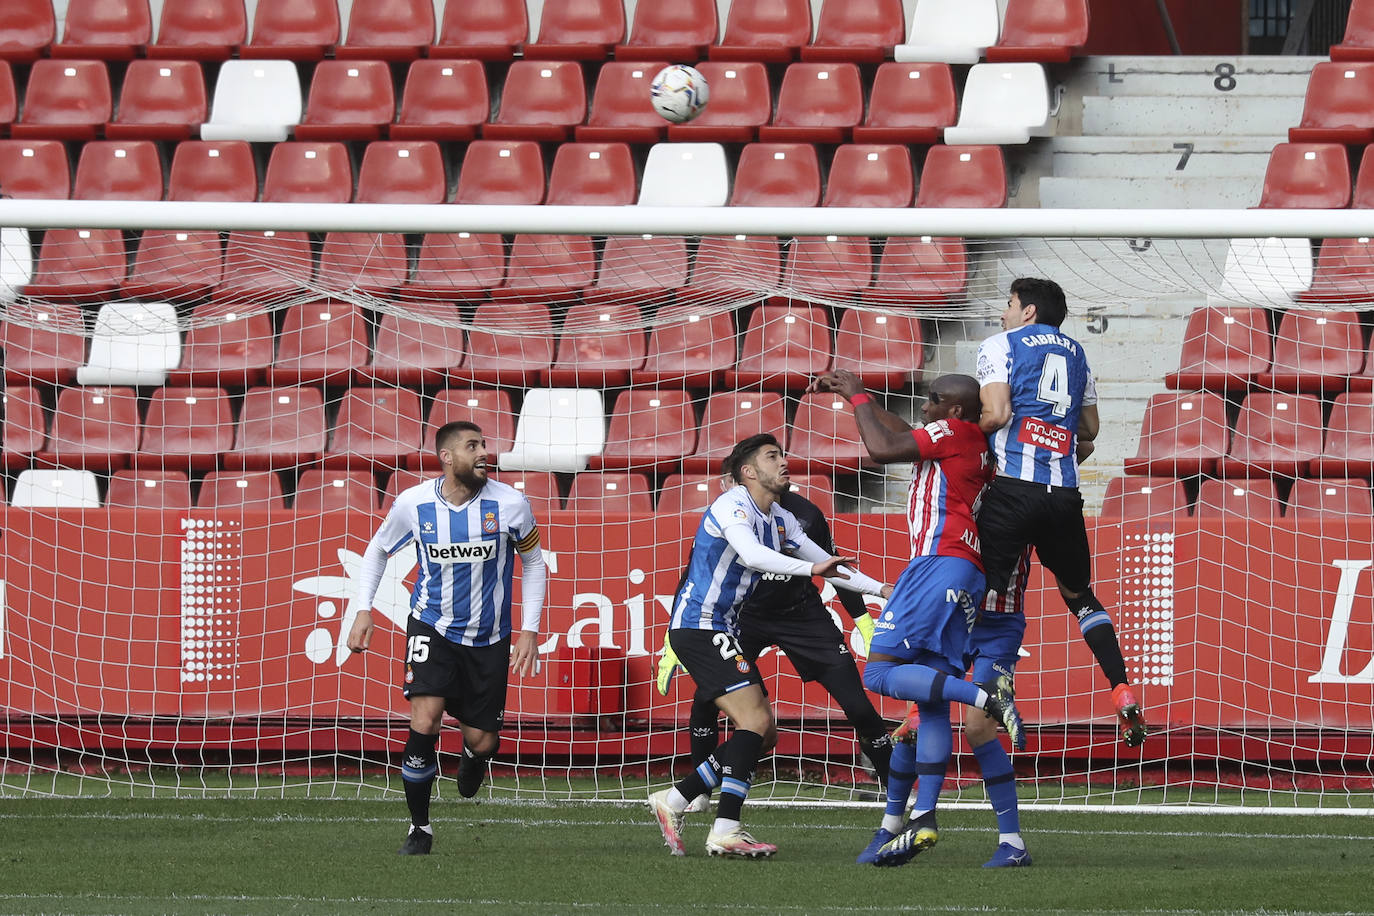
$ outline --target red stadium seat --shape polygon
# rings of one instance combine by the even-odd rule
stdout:
[[[686,285],[689,265],[686,239],[680,236],[612,236],[606,238],[596,283],[584,292],[584,302],[590,305],[632,305],[640,307],[663,302],[669,293]]]
[[[744,336],[740,359],[735,370],[726,373],[726,383],[733,387],[762,387],[770,389],[802,389],[816,376],[829,368],[832,355],[830,332],[824,309],[813,306],[764,304],[754,310]]]
[[[884,389],[898,389],[920,380],[923,366],[923,338],[920,320],[909,314],[876,312],[862,309],[848,309],[843,313],[838,327],[835,351],[834,369],[847,369],[858,374],[867,386]]]
[[[784,75],[772,124],[760,127],[759,136],[762,141],[789,142],[841,143],[848,141],[852,130],[864,117],[864,97],[857,65],[851,62],[831,63],[795,63],[788,66]]]
[[[1284,313],[1275,341],[1273,365],[1257,376],[1256,383],[1261,388],[1292,392],[1320,392],[1346,388],[1348,377],[1359,373],[1364,366],[1365,350],[1359,316],[1355,311],[1328,312],[1291,309]]]
[[[874,285],[863,294],[866,301],[895,306],[919,304],[936,304],[962,299],[968,283],[968,260],[964,241],[959,238],[922,236],[918,237],[889,237],[884,245]]]
[[[439,476],[437,472],[433,473],[423,473],[418,471],[403,469],[397,469],[390,475],[383,493],[381,508],[382,513],[389,511],[397,496],[411,487],[424,483],[428,483],[432,486],[434,480]]]
[[[1345,28],[1343,42],[1329,47],[1329,54],[1332,61],[1366,60],[1374,60],[1374,5],[1364,0],[1354,0],[1350,6]]]
[[[1311,460],[1318,457],[1321,451],[1322,409],[1320,400],[1314,396],[1256,391],[1246,396],[1242,404],[1229,451],[1220,461],[1218,471],[1224,477],[1284,476],[1289,477],[1305,476]]]
[[[634,161],[626,143],[560,143],[549,176],[546,205],[622,206],[634,203],[638,195]]]
[[[324,240],[316,282],[331,292],[358,291],[385,299],[408,281],[408,263],[404,236],[400,233],[328,232]]]
[[[468,361],[453,378],[490,384],[529,386],[535,384],[543,371],[552,365],[555,339],[547,305],[531,302],[489,302],[477,307],[469,337]]]
[[[216,304],[200,305],[193,311],[189,328],[184,341],[180,366],[168,373],[168,385],[246,387],[261,384],[274,358],[275,340],[271,314],[263,310],[247,315],[236,313]]]
[[[380,141],[367,144],[359,171],[356,200],[361,203],[391,203],[428,204],[443,203],[447,194],[444,157],[437,143],[430,141]]]
[[[7,470],[23,469],[28,467],[34,455],[44,450],[47,438],[48,425],[44,403],[38,389],[28,385],[8,385],[0,398],[0,403],[3,407],[3,424],[0,428],[0,465]]]
[[[850,61],[862,63],[880,63],[891,56],[895,46],[902,43],[907,35],[902,0],[877,0],[867,3],[856,3],[851,0],[826,0],[821,7],[813,40],[800,50],[802,61]]]
[[[636,4],[627,42],[616,47],[615,56],[618,61],[651,61],[666,60],[699,61],[706,57],[707,50],[719,37],[719,25],[715,0],[682,0],[674,3],[646,3]]]
[[[313,282],[315,267],[310,238],[306,232],[267,232],[233,231],[228,234],[225,248],[223,281],[212,294],[217,301],[227,304],[239,304],[245,309],[262,305],[289,301],[302,295]]]
[[[80,307],[70,303],[31,302],[22,300],[6,305],[5,321],[0,322],[0,344],[4,351],[4,375],[7,385],[25,385],[35,382],[69,384],[74,380],[76,369],[84,364],[86,359],[87,327]]]
[[[722,492],[720,485],[720,475],[713,473],[673,474],[663,481],[655,510],[658,515],[701,515]]]
[[[470,58],[480,60],[511,60],[528,37],[528,14],[524,0],[446,0],[440,24],[438,42],[429,52],[430,58]]]
[[[9,62],[0,58],[0,135],[5,135],[18,115],[18,96]]]
[[[499,110],[494,120],[482,127],[483,138],[502,140],[529,140],[559,142],[569,139],[575,126],[583,122],[587,114],[587,95],[580,64],[575,61],[543,61],[519,60],[512,64],[506,76]]]
[[[789,292],[788,296],[773,297],[770,302],[774,304],[785,304],[796,299],[815,301],[849,300],[858,297],[871,284],[873,273],[872,240],[866,237],[824,236],[798,236],[791,242],[782,282]]]
[[[424,139],[444,141],[471,141],[490,115],[490,103],[486,78],[482,64],[475,60],[429,59],[413,61],[408,70],[399,115],[389,129],[389,136],[394,139]]]
[[[339,42],[341,28],[337,0],[294,0],[290,3],[259,3],[254,14],[251,42],[241,47],[240,56],[246,59],[283,59],[299,61],[319,61]]]
[[[72,188],[72,199],[100,200],[157,201],[163,198],[163,179],[162,166],[156,145],[150,140],[129,141],[91,141],[82,147]]]
[[[247,18],[244,0],[164,0],[155,42],[146,48],[148,58],[161,59],[220,61],[230,59],[247,39]]]
[[[773,237],[750,236],[745,238],[731,237],[703,237],[699,244],[690,283],[678,292],[677,300],[680,305],[700,304],[714,308],[725,302],[759,298],[762,291],[775,289],[779,282],[781,267],[781,254],[778,240]]]
[[[823,474],[795,474],[791,476],[790,491],[799,494],[816,505],[828,519],[835,515],[834,497],[834,486],[832,478]]]
[[[49,229],[46,233],[39,250],[32,281],[25,287],[26,295],[70,301],[102,301],[119,288],[126,275],[125,243],[121,230],[108,230]]]
[[[185,472],[150,469],[124,469],[114,473],[110,479],[106,494],[105,507],[111,509],[146,509],[150,511],[184,511],[192,507],[190,482]]]
[[[428,303],[407,303],[402,312],[387,312],[382,314],[376,334],[371,364],[355,370],[355,380],[412,386],[442,383],[450,371],[460,366],[465,358],[464,336],[461,313],[455,304],[447,302]]]
[[[505,282],[491,292],[492,299],[502,302],[534,302],[557,303],[574,301],[594,281],[596,265],[592,237],[542,234],[521,234],[515,236],[510,249]]]
[[[15,63],[27,63],[35,60],[46,53],[54,41],[56,30],[54,11],[51,0],[7,0],[4,17],[0,21],[0,58]]]
[[[815,147],[808,143],[749,143],[741,149],[730,198],[730,206],[814,207],[821,199],[821,174]]]
[[[68,0],[62,41],[53,45],[51,53],[54,58],[83,58],[115,61],[133,59],[150,43],[152,36],[152,17],[148,0]]]
[[[825,192],[824,205],[838,207],[869,208],[910,206],[914,197],[915,182],[911,159],[906,146],[899,144],[849,144],[835,148]]]
[[[173,155],[168,182],[167,200],[175,200],[250,202],[256,200],[258,191],[258,177],[251,144],[241,140],[224,141],[188,141],[178,144]]]
[[[233,448],[234,428],[228,395],[219,387],[163,387],[154,391],[150,399],[139,452],[134,457],[134,467],[150,469],[206,470],[217,468],[221,455]]]
[[[931,144],[940,142],[944,129],[957,123],[958,108],[951,67],[944,63],[910,63],[888,62],[878,66],[870,94],[867,113],[862,123],[854,127],[852,134],[855,143]]]
[[[842,396],[829,392],[811,392],[802,397],[792,424],[787,448],[789,469],[796,473],[857,474],[862,466],[873,466],[859,434],[852,407]]]
[[[62,389],[58,394],[50,437],[46,448],[35,457],[40,464],[105,471],[127,467],[131,456],[138,450],[140,427],[137,393],[133,388],[115,387],[73,387]]]
[[[339,59],[361,59],[381,61],[409,61],[423,56],[436,38],[436,21],[433,0],[352,0],[345,40],[335,48],[335,57]]]
[[[1322,302],[1352,306],[1361,303],[1374,302],[1374,247],[1368,238],[1323,238],[1315,263],[1310,288],[1299,293],[1296,298],[1301,301]]]
[[[305,471],[298,482],[292,509],[298,513],[322,514],[351,511],[373,513],[377,512],[378,495],[373,474],[369,471],[344,471],[312,468]]]
[[[1336,397],[1327,426],[1327,432],[1320,456],[1311,462],[1310,471],[1316,476],[1337,478],[1374,476],[1374,393],[1367,391],[1342,393]]]
[[[70,193],[71,173],[64,143],[57,140],[0,140],[0,183],[0,188],[6,196],[19,199],[67,199]]]
[[[447,388],[437,392],[424,429],[424,439],[419,454],[407,463],[410,467],[438,471],[440,467],[435,448],[437,432],[444,425],[453,421],[463,420],[475,423],[481,428],[487,445],[488,463],[494,465],[499,454],[510,450],[514,442],[515,420],[509,393],[504,390],[468,388]]]
[[[711,61],[739,61],[787,62],[796,59],[801,47],[809,43],[812,31],[810,0],[733,0],[726,18],[723,36],[719,44],[709,49]]]
[[[540,471],[499,471],[491,474],[492,478],[519,490],[529,501],[536,518],[541,524],[546,524],[550,512],[561,511],[563,507],[563,500],[555,473]]]
[[[725,372],[734,366],[737,358],[737,338],[731,313],[724,311],[704,312],[686,307],[672,309],[670,321],[661,313],[651,333],[644,368],[631,373],[631,383],[638,385],[680,385],[684,387],[710,387],[722,383]]]
[[[1228,426],[1225,401],[1215,392],[1201,391],[1184,393],[1162,393],[1151,396],[1143,419],[1137,454],[1124,460],[1127,474],[1180,477],[1215,473],[1218,461],[1228,451],[1230,434]]]
[[[1229,517],[1267,521],[1280,516],[1283,503],[1278,499],[1274,480],[1267,478],[1245,480],[1230,480],[1208,479],[1202,481],[1194,513],[1196,518],[1216,518]]]
[[[395,116],[396,106],[390,70],[385,62],[378,60],[325,60],[317,66],[310,84],[305,111],[300,122],[293,130],[296,140],[372,140],[381,138]]]
[[[613,61],[603,65],[597,77],[586,125],[577,127],[574,132],[577,140],[583,142],[605,142],[656,143],[664,138],[669,123],[653,109],[650,99],[650,85],[655,75],[668,64],[663,61],[641,62]]]
[[[525,44],[524,57],[531,60],[606,60],[616,45],[625,40],[626,34],[625,6],[623,0],[544,0],[536,41]]]
[[[353,175],[347,147],[342,142],[284,142],[273,145],[265,176],[261,199],[266,202],[346,203],[351,201],[353,193]]]
[[[604,388],[628,385],[631,371],[642,368],[646,357],[646,333],[642,314],[635,305],[594,304],[582,303],[572,307],[567,313],[552,366],[543,372],[544,384],[550,387]]]
[[[318,461],[325,451],[327,438],[326,416],[321,390],[311,387],[254,387],[246,393],[240,412],[233,451],[225,456],[226,467],[241,468],[287,468]]]
[[[124,296],[159,301],[185,301],[203,298],[223,282],[223,248],[219,233],[211,231],[157,230],[149,229],[142,232],[131,271],[122,288]]]
[[[266,470],[241,472],[221,471],[211,471],[202,481],[196,504],[196,508],[226,511],[265,511],[282,510],[286,508],[280,479],[275,472]]]
[[[135,60],[128,65],[122,85],[117,115],[104,129],[105,137],[112,139],[140,138],[150,140],[185,140],[197,135],[200,125],[208,119],[208,102],[204,78],[200,64],[193,61],[167,61]]]
[[[343,397],[325,458],[325,466],[359,468],[374,466],[400,467],[417,454],[421,444],[423,421],[419,396],[413,389],[379,386],[350,388]]]
[[[467,204],[498,204],[529,205],[543,203],[545,194],[545,172],[540,145],[531,141],[482,141],[471,143],[464,154],[454,203]]]
[[[691,473],[719,473],[721,461],[727,456],[736,443],[747,436],[762,432],[773,433],[780,442],[785,442],[786,419],[783,398],[778,392],[752,392],[733,391],[715,393],[708,399],[699,432],[696,452],[684,458],[684,471]]]
[[[1342,518],[1368,520],[1374,513],[1374,503],[1371,499],[1369,480],[1337,478],[1319,480],[1304,478],[1295,481],[1288,497],[1286,514],[1287,518]]]
[[[1316,143],[1366,144],[1374,140],[1374,111],[1367,103],[1374,90],[1374,62],[1333,62],[1316,63],[1309,78],[1303,113],[1299,126],[1289,129],[1289,138],[1291,142]]]
[[[28,77],[24,108],[20,117],[11,127],[11,135],[16,138],[43,138],[67,140],[90,140],[111,118],[113,101],[110,83],[105,63],[99,60],[65,60],[43,59],[33,64]]]
[[[583,471],[575,475],[566,503],[566,509],[587,516],[622,513],[648,514],[653,512],[653,500],[652,489],[647,478],[640,473]]]
[[[999,41],[987,49],[986,58],[989,62],[1026,61],[1048,63],[1066,63],[1082,50],[1089,37],[1089,0],[1008,0]]]
[[[1006,166],[1001,146],[979,145],[957,146],[937,145],[930,148],[922,168],[916,207],[987,208],[1005,207],[1007,200]]]
[[[1331,143],[1312,144],[1280,143],[1272,150],[1267,168],[1259,208],[1344,208],[1350,205],[1352,189],[1349,162],[1343,145]]]
[[[659,473],[679,468],[682,458],[695,451],[697,443],[697,425],[691,397],[683,390],[629,389],[618,396],[611,414],[606,444],[600,455],[592,456],[590,466],[595,469],[620,468]]]
[[[1168,523],[1188,517],[1188,499],[1182,481],[1168,477],[1115,477],[1108,482],[1101,513],[1101,517],[1129,521],[1153,521]]]
[[[1167,374],[1165,380],[1168,388],[1187,390],[1203,388],[1221,391],[1244,389],[1271,364],[1273,351],[1266,309],[1262,308],[1215,306],[1196,309],[1189,317],[1181,353],[1179,371]]]
[[[344,384],[354,371],[368,363],[367,324],[358,305],[339,301],[324,301],[298,304],[288,308],[279,339],[277,356],[268,373],[272,385],[300,385],[309,383]]]
[[[669,141],[747,143],[757,139],[759,128],[769,122],[772,116],[772,92],[764,65],[758,61],[724,62],[701,62],[697,67],[711,87],[710,105],[690,123],[669,125],[668,132]]]

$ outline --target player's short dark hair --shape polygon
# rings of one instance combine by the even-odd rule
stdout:
[[[745,464],[749,463],[761,449],[767,446],[774,446],[781,449],[781,445],[772,433],[760,433],[748,437],[736,444],[722,464],[722,474],[738,482],[740,468]]]
[[[963,419],[977,423],[981,407],[979,382],[973,377],[963,374],[946,374],[937,378],[931,385],[931,392],[938,392],[941,398],[963,406]]]
[[[478,433],[480,436],[482,432],[478,425],[470,421],[459,420],[446,423],[436,432],[435,441],[435,451],[437,456],[439,451],[447,446],[450,440],[461,433],[469,431]]]
[[[1057,327],[1061,326],[1067,315],[1067,305],[1065,295],[1060,285],[1050,279],[1023,277],[1014,280],[1010,287],[1010,293],[1017,295],[1022,306],[1035,305],[1037,309],[1037,322]]]

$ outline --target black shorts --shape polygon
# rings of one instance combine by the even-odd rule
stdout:
[[[412,616],[407,621],[407,654],[402,692],[407,699],[415,696],[439,696],[446,700],[445,711],[463,724],[486,732],[499,732],[502,727],[507,694],[510,650],[509,637],[489,646],[473,647],[452,642],[425,623]]]
[[[1042,565],[1058,578],[1063,587],[1076,594],[1086,591],[1091,584],[1091,557],[1083,516],[1083,500],[1078,488],[1052,487],[998,475],[984,492],[977,518],[982,558],[989,590],[1004,594],[1009,591],[1021,557],[1028,545],[1034,547]]]
[[[854,658],[847,648],[843,635],[828,612],[817,602],[815,606],[805,605],[774,614],[746,611],[739,619],[739,644],[746,658],[754,662],[763,650],[770,645],[776,646],[786,654],[794,669],[803,681],[818,681],[833,667],[855,667]]]
[[[710,700],[753,684],[764,687],[756,665],[746,658],[736,638],[727,632],[684,628],[670,630],[669,640],[673,650],[684,668],[693,679],[697,687],[696,696]]]

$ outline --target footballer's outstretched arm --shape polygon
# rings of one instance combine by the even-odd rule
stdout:
[[[846,564],[837,568],[837,575],[824,577],[828,582],[847,591],[886,597],[890,590],[887,586]],[[819,561],[831,555],[808,537],[803,535],[796,547],[797,555],[805,560]]]
[[[760,542],[751,528],[744,525],[729,525],[723,529],[722,534],[739,556],[741,563],[756,571],[784,575],[814,576],[831,577],[843,563],[854,563],[853,559],[830,556],[821,551],[825,559],[813,561],[792,557],[774,550]]]
[[[864,446],[873,460],[883,464],[911,461],[919,459],[919,449],[911,435],[912,427],[899,417],[879,406],[872,396],[866,392],[861,380],[852,371],[841,369],[821,376],[811,385],[814,390],[829,390],[841,395],[854,405],[856,423]]]

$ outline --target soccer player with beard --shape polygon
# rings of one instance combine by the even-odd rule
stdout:
[[[499,746],[510,668],[523,677],[534,672],[538,658],[537,638],[546,590],[546,573],[536,520],[524,494],[487,476],[486,442],[478,425],[458,420],[438,429],[434,443],[444,476],[407,489],[399,495],[365,551],[352,611],[357,613],[346,644],[354,653],[367,650],[374,630],[371,607],[390,556],[414,543],[418,566],[408,621],[403,693],[410,702],[410,730],[403,757],[402,776],[411,825],[400,855],[423,855],[431,852],[430,798],[438,771],[436,749],[445,710],[459,721],[463,742],[457,782],[461,796],[475,795]],[[521,562],[522,611],[519,635],[511,645],[513,560],[518,552]]]

